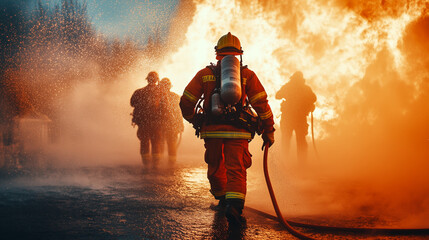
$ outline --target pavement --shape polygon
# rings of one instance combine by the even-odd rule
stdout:
[[[35,172],[21,172],[13,174],[2,173],[0,179],[0,239],[7,239],[296,239],[274,219],[247,208],[244,208],[245,228],[228,228],[228,224],[222,211],[214,210],[217,202],[210,196],[205,165],[193,166],[177,163],[167,164],[160,168],[144,168],[140,165],[78,167],[43,170]],[[398,236],[362,235],[358,233],[321,233],[312,229],[296,228],[317,239],[417,239],[427,239],[428,236]]]

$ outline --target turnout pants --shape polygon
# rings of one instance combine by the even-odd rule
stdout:
[[[205,161],[208,165],[208,171],[207,175],[211,188],[211,193],[218,199],[224,196],[227,199],[240,199],[244,201],[246,193],[246,179],[247,175],[246,171],[251,165],[251,155],[248,149],[248,140],[244,139],[205,138]]]
[[[137,135],[140,141],[140,152],[143,159],[145,161],[147,161],[151,154],[152,156],[155,161],[159,160],[161,153],[162,136],[161,131],[157,128],[153,128],[141,127],[139,126],[137,131]]]
[[[164,136],[167,143],[168,153],[169,156],[171,157],[175,157],[177,154],[177,147],[179,136],[177,131],[166,131],[166,133]]]
[[[308,128],[309,126],[307,122],[306,116],[297,119],[293,118],[289,119],[286,117],[284,120],[282,115],[281,127],[282,137],[287,154],[289,152],[290,144],[291,139],[293,131],[295,131],[297,148],[297,152],[298,160],[305,162],[306,160],[308,145],[306,139],[307,134],[308,136]]]

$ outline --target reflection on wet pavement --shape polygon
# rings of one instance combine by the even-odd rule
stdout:
[[[229,229],[223,212],[211,210],[216,203],[209,192],[205,166],[195,167],[173,167],[161,169],[144,169],[139,166],[122,166],[120,167],[100,167],[54,170],[17,176],[2,175],[0,182],[0,230],[3,239],[294,239],[279,223],[248,211],[244,213],[247,220],[247,227],[242,229]],[[314,236],[326,239],[342,239],[341,236],[325,235],[309,232]]]

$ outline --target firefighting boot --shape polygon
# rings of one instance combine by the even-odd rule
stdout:
[[[169,155],[168,158],[169,163],[171,164],[175,164],[176,163],[176,159],[177,159],[176,155]]]
[[[144,153],[146,154],[141,154],[141,155],[143,166],[147,167],[149,164],[151,159],[151,155],[148,153]]]
[[[219,200],[218,204],[216,205],[211,206],[210,208],[215,211],[224,211],[226,207],[227,203],[225,197],[225,195],[224,195],[217,197],[215,195],[215,199]]]
[[[156,169],[157,168],[158,168],[160,160],[161,160],[162,156],[162,154],[160,153],[154,153],[156,154],[152,154],[153,167],[152,165],[152,167]]]
[[[307,152],[308,151],[304,150],[301,149],[297,151],[297,157],[300,165],[306,165],[307,161]]]
[[[244,217],[242,217],[242,211],[244,207],[244,201],[245,200],[241,199],[231,198],[233,199],[226,199],[227,206],[226,204],[226,206],[225,215],[227,219],[230,226],[235,226],[239,227],[243,225],[245,221]]]

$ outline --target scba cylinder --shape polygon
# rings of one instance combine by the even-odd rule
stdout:
[[[211,113],[215,116],[220,116],[223,112],[223,105],[221,101],[221,97],[218,91],[216,91],[212,94],[211,99]]]
[[[241,84],[240,67],[240,63],[238,59],[233,55],[226,55],[221,61],[221,98],[224,103],[232,105],[236,104],[241,98]]]

